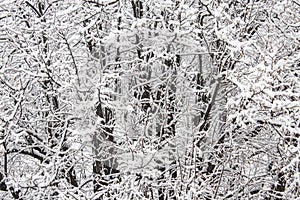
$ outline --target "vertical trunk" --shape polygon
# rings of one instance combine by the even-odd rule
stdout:
[[[100,99],[96,111],[96,115],[101,119],[101,123],[98,131],[94,134],[93,141],[94,152],[95,156],[95,160],[93,164],[94,184],[94,191],[95,193],[99,191],[110,183],[113,178],[114,174],[118,173],[116,160],[113,158],[115,141],[114,140],[113,133],[114,127],[113,129],[114,120],[112,111],[108,108],[103,108],[101,100]],[[106,194],[109,195],[111,194]]]
[[[176,114],[178,111],[176,105],[176,83],[177,69],[180,64],[180,58],[177,54],[174,58],[169,60],[165,60],[164,64],[166,68],[172,75],[170,80],[166,80],[161,86],[156,99],[160,104],[161,112],[167,112],[162,114],[162,118],[158,121],[165,121],[159,127],[157,134],[158,137],[160,137],[160,143],[163,144],[167,139],[174,138],[176,133]],[[177,177],[177,163],[175,157],[175,146],[171,141],[168,145],[171,149],[169,153],[170,165],[167,167],[170,169],[166,169],[166,167],[160,167],[161,175],[159,181],[163,183],[168,181],[166,180],[172,180],[171,184],[166,184],[170,187],[165,189],[162,185],[158,191],[160,200],[169,199],[176,199],[176,195],[173,186],[173,181],[176,181]]]
[[[138,19],[142,19],[141,18],[143,15],[143,6],[141,1],[139,0],[131,0],[132,7],[133,11],[134,17]],[[140,37],[137,33],[136,36],[136,40],[137,50],[137,54],[139,59],[142,59],[142,46]]]
[[[108,185],[112,182],[116,175],[119,171],[117,168],[117,162],[114,157],[115,151],[115,143],[113,134],[114,134],[115,115],[114,110],[110,107],[103,103],[103,100],[101,96],[101,90],[102,89],[98,88],[98,100],[96,110],[96,115],[100,120],[99,124],[97,129],[93,135],[93,142],[92,140],[94,157],[93,166],[93,185],[94,193],[105,190],[105,196],[110,197],[114,191],[106,190]],[[89,40],[87,44],[91,55],[101,60],[100,61],[102,69],[106,66],[107,60],[107,55],[105,47],[101,39],[98,48],[97,45]],[[107,83],[104,87],[112,87],[116,93],[120,93],[119,83],[117,79],[113,81],[112,80],[111,84]],[[120,51],[117,47],[115,61],[120,61]],[[100,32],[106,28],[105,23],[101,23],[97,28],[101,30]],[[116,100],[115,96],[110,95],[107,100],[112,101]],[[121,16],[117,19],[118,21],[118,28],[120,31]],[[95,30],[91,28],[88,30],[88,34]],[[119,69],[119,65],[117,64],[114,69],[115,70]],[[119,41],[119,36],[116,40]],[[100,34],[100,40],[102,37]]]
[[[54,122],[48,121],[46,130],[49,138],[50,146],[52,148],[56,146],[61,145],[60,147],[62,152],[67,152],[68,147],[63,144],[66,140],[66,133],[63,133],[67,130],[60,129],[66,125],[64,124],[69,122]],[[68,182],[75,187],[79,187],[76,178],[75,168],[70,166],[72,165],[66,158],[65,162],[66,162],[62,168],[59,173],[62,177],[67,179]],[[45,64],[49,78],[48,80],[44,81],[43,87],[45,91],[49,90],[53,90],[57,83],[53,80],[50,74],[52,74],[51,69],[51,63],[49,59]],[[59,112],[60,107],[58,98],[56,95],[52,95],[46,94],[46,97],[50,106],[54,112]],[[46,58],[49,53],[49,48],[48,39],[43,32],[41,43],[43,47],[42,51],[45,55]],[[40,17],[44,16],[44,10],[46,6],[40,2],[36,10],[40,13]],[[70,52],[68,53],[72,54],[72,53],[69,45],[65,37],[65,39]],[[63,153],[61,155],[60,153],[61,159],[67,155]],[[42,18],[42,22],[46,22],[46,18]],[[75,67],[76,67],[75,60],[72,61]],[[76,75],[78,75],[78,69],[76,68]],[[47,112],[45,117],[50,116]],[[71,55],[73,59],[73,55]]]

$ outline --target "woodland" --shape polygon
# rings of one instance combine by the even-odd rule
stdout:
[[[183,200],[246,199],[261,200],[300,199],[300,2],[296,0],[27,0],[0,0],[0,199],[99,200]]]

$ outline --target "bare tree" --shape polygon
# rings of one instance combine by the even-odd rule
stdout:
[[[0,2],[0,144],[0,195],[5,199],[190,199],[296,199],[299,195],[299,93],[299,4],[292,0],[278,1],[198,0],[170,1],[148,0],[120,0],[30,1],[15,0]]]

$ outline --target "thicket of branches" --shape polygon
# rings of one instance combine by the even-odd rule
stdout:
[[[0,3],[0,196],[4,199],[227,199],[295,199],[300,196],[299,160],[300,104],[299,3],[294,0],[270,1],[242,0],[167,0],[39,0],[34,1],[5,0]]]

